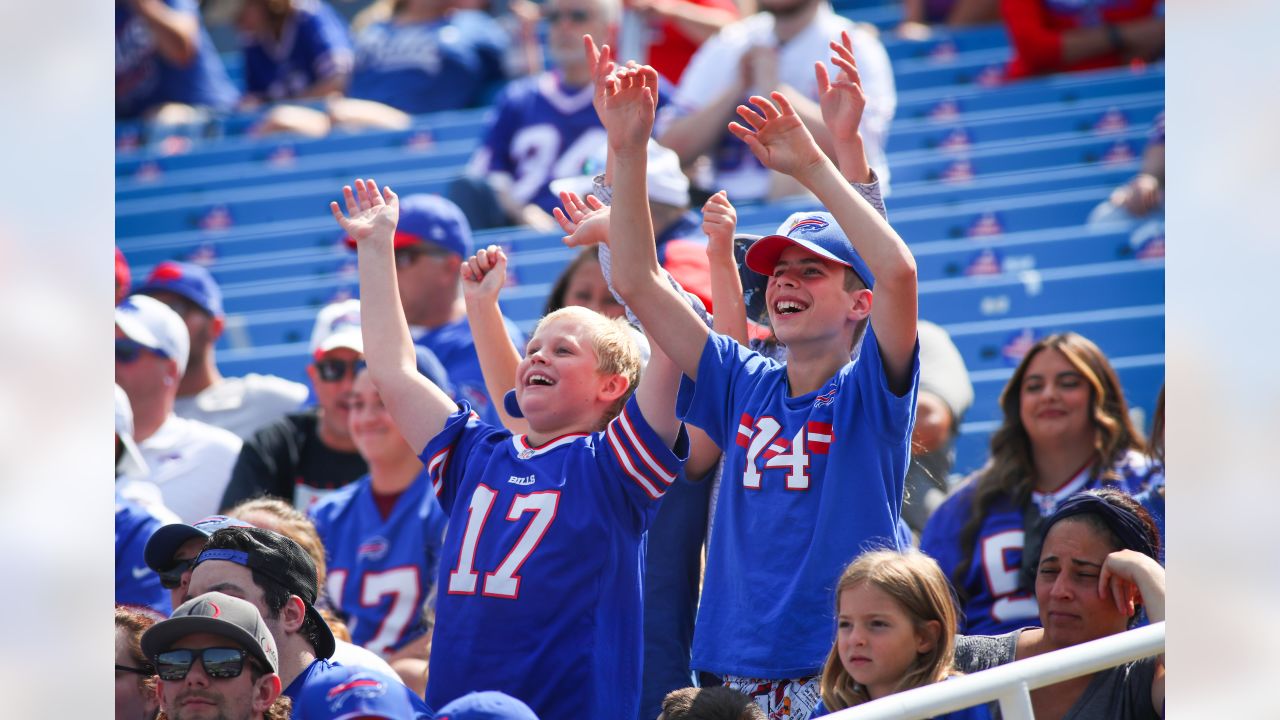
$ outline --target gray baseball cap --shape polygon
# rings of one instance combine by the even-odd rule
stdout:
[[[235,642],[255,657],[273,673],[278,672],[278,653],[274,639],[257,609],[252,603],[218,592],[209,592],[187,601],[174,611],[170,618],[155,624],[142,634],[141,647],[145,656],[154,659],[157,654],[172,648],[177,641],[192,634],[207,633],[223,636]]]

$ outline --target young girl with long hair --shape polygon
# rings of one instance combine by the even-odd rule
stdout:
[[[917,551],[880,550],[861,554],[843,571],[836,586],[837,636],[824,666],[820,681],[821,701],[811,717],[817,717],[903,691],[942,681],[956,674],[953,665],[958,612],[947,578],[933,559]],[[989,711],[982,705],[942,716],[950,720],[988,720]]]

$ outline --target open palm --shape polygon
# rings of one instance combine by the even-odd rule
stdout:
[[[359,245],[372,239],[385,238],[388,242],[393,238],[398,219],[399,209],[398,196],[386,186],[380,194],[375,180],[356,179],[354,188],[344,185],[343,194],[346,210],[345,216],[336,202],[330,202],[330,209],[335,219],[345,232]]]
[[[656,71],[648,66],[619,68],[607,79],[602,120],[608,131],[608,140],[611,148],[634,148],[646,146],[653,127],[656,104],[658,79]]]
[[[830,82],[826,65],[820,62],[815,64],[819,104],[824,122],[836,143],[856,136],[867,103],[867,99],[853,56],[851,39],[847,32],[843,32],[841,45],[833,42],[829,45],[833,52],[832,61],[840,70],[835,82]]]
[[[822,161],[823,156],[812,136],[784,95],[779,92],[772,92],[772,100],[759,96],[751,96],[750,101],[756,110],[744,105],[738,105],[738,115],[750,125],[750,129],[738,123],[730,123],[728,129],[746,144],[766,168],[793,176]]]

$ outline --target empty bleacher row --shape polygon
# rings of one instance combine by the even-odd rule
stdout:
[[[891,222],[914,251],[920,272],[920,315],[949,329],[971,372],[977,395],[958,444],[957,472],[972,470],[985,459],[987,438],[999,420],[998,396],[1023,349],[1048,333],[1072,329],[1094,339],[1114,362],[1132,406],[1148,418],[1163,377],[1164,303],[1163,237],[1128,225],[1085,228],[1089,211],[1136,171],[1147,128],[1163,107],[1164,68],[1159,65],[1050,77],[1002,87],[989,81],[1008,55],[1007,39],[999,28],[978,28],[915,43],[884,37],[895,66],[900,102],[888,145],[893,190],[887,200]],[[352,177],[374,177],[401,193],[442,192],[462,172],[484,129],[484,109],[418,117],[410,130],[336,135],[323,139],[247,137],[253,115],[227,119],[213,136],[122,150],[117,161],[117,241],[139,276],[166,258],[207,262],[224,290],[228,326],[219,344],[219,365],[226,374],[268,372],[302,380],[310,327],[320,305],[357,293],[354,254],[344,248],[326,205]],[[511,254],[510,279],[501,299],[504,312],[528,331],[541,313],[550,285],[573,254],[556,235],[511,228],[477,233],[476,244],[499,243]],[[739,231],[766,234],[787,214],[810,203],[794,199],[739,207]],[[856,13],[838,2],[835,7],[857,19],[888,6],[859,7]],[[117,134],[126,149],[138,130],[122,125]]]

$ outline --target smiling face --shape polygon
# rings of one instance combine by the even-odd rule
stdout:
[[[792,344],[812,339],[848,334],[850,346],[857,322],[869,315],[871,292],[862,288],[851,290],[846,288],[847,267],[816,255],[801,247],[791,246],[780,254],[766,288],[766,301],[773,330],[783,343]]]
[[[846,671],[857,683],[866,686],[872,700],[895,692],[903,677],[921,654],[929,651],[934,643],[919,631],[900,603],[871,582],[862,582],[840,592],[838,606],[837,647],[840,660]]]
[[[601,372],[593,341],[592,329],[585,320],[561,313],[543,321],[528,344],[525,356],[517,367],[516,385],[517,399],[521,409],[534,431],[553,435],[565,432],[582,432],[596,427],[604,410],[617,396],[618,389],[625,393],[626,381],[620,375]]]
[[[1056,647],[1066,647],[1124,631],[1129,617],[1118,610],[1109,592],[1105,597],[1099,597],[1099,572],[1108,555],[1116,549],[1088,522],[1067,518],[1054,524],[1045,538],[1038,567],[1035,588],[1041,623],[1050,642]]]
[[[368,371],[364,369],[356,378],[352,387],[352,400],[350,406],[350,427],[351,437],[362,457],[371,464],[382,462],[398,462],[415,455],[394,424]]]
[[[1038,445],[1088,442],[1094,433],[1091,417],[1091,387],[1083,375],[1062,352],[1054,348],[1046,348],[1035,355],[1028,364],[1020,386],[1020,418],[1033,447]]]

